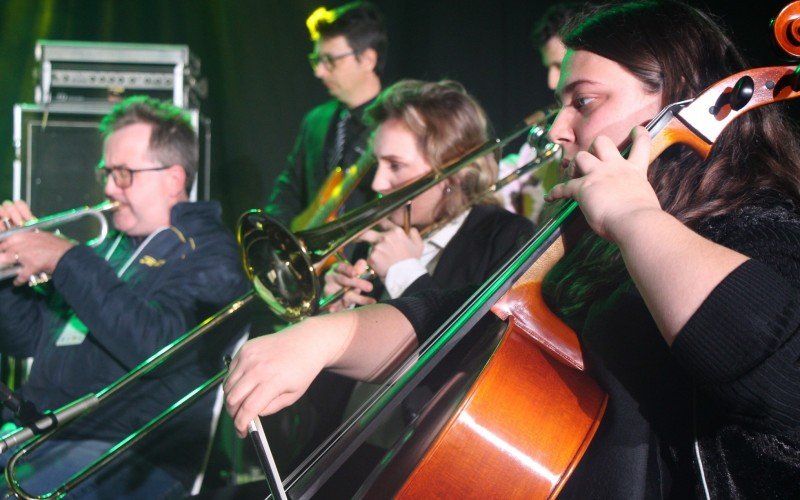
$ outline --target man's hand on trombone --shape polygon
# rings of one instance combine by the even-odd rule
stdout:
[[[32,283],[31,276],[37,281],[39,276],[52,274],[59,260],[68,250],[74,246],[73,242],[48,232],[40,232],[36,230],[25,231],[3,238],[3,232],[22,225],[34,218],[27,204],[23,200],[4,201],[0,209],[0,269],[18,268],[14,282],[15,286]]]

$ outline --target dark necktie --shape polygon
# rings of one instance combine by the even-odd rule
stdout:
[[[349,109],[344,108],[339,114],[336,131],[335,141],[328,170],[333,170],[342,161],[346,139],[346,130],[350,115]]]

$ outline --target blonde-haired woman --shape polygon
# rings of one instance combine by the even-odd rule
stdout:
[[[383,295],[393,298],[423,290],[464,285],[484,281],[491,272],[511,256],[520,243],[532,235],[533,227],[530,222],[501,208],[495,198],[484,196],[497,178],[497,161],[492,155],[477,159],[454,176],[440,183],[412,200],[410,206],[394,213],[375,230],[368,231],[362,238],[373,245],[369,257],[352,265],[342,263],[326,276],[325,293],[332,293],[344,286],[350,289],[333,309],[372,303]],[[403,80],[386,89],[366,111],[365,119],[374,130],[372,149],[377,165],[372,187],[378,193],[387,194],[433,171],[438,172],[488,141],[488,124],[484,111],[459,83],[451,81],[429,82]],[[358,278],[368,265],[372,268],[385,287],[385,293],[366,280]]]

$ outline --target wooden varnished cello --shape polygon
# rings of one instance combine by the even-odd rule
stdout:
[[[383,414],[405,396],[490,309],[508,324],[478,374],[470,379],[456,410],[433,425],[421,453],[398,451],[383,475],[376,475],[361,493],[376,496],[442,496],[455,497],[486,496],[487,492],[497,497],[551,497],[558,494],[587,447],[602,417],[606,397],[583,372],[581,348],[574,334],[545,308],[541,295],[541,280],[571,244],[570,234],[580,224],[575,202],[566,204],[512,260],[479,289],[392,379],[341,435],[325,444],[325,454],[310,457],[305,471],[288,478],[291,496],[310,496],[334,466],[359,443],[356,435],[369,432]],[[673,144],[686,144],[706,158],[723,129],[740,115],[760,106],[800,96],[800,83],[794,65],[746,70],[717,82],[693,100],[673,104],[665,109],[648,127],[652,136],[651,161]],[[800,44],[799,3],[793,3],[775,20],[775,29],[789,44],[787,51],[795,55]],[[399,473],[393,464],[411,455],[412,471]]]

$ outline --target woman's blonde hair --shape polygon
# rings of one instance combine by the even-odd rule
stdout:
[[[483,110],[473,97],[469,95],[461,84],[453,81],[427,82],[415,80],[402,80],[383,91],[364,113],[367,124],[374,129],[384,122],[391,120],[398,120],[405,124],[416,138],[420,152],[436,172],[453,163],[488,140],[488,121]],[[444,197],[435,216],[436,220],[454,217],[487,192],[497,178],[498,166],[495,158],[489,155],[480,158],[462,169],[458,174],[446,181],[451,188]],[[496,198],[486,197],[481,202],[499,204]]]

